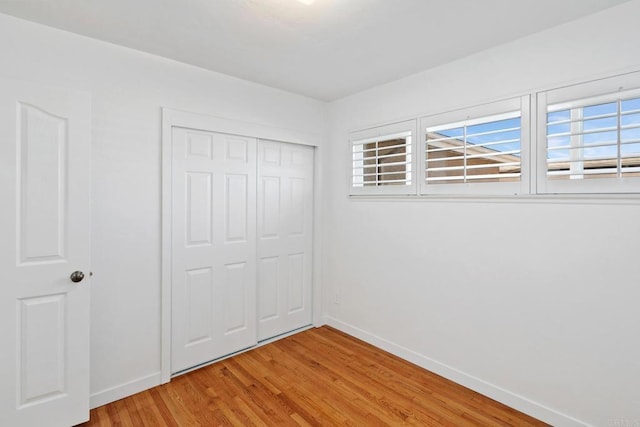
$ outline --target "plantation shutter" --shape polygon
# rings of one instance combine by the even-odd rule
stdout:
[[[353,134],[351,142],[352,157],[351,180],[351,194],[408,194],[415,193],[415,182],[413,144],[415,128],[415,122],[411,121],[372,129]],[[358,139],[358,135],[374,134],[374,135]]]

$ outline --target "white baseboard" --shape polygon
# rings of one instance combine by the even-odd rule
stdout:
[[[314,322],[313,326],[316,328],[318,328],[328,324],[328,317],[325,315],[321,315],[323,316],[319,316]]]
[[[329,316],[323,317],[328,325],[415,364],[425,369],[466,387],[517,410],[554,426],[571,427],[584,427],[588,424],[528,399],[524,397],[487,382],[447,365],[356,327]]]
[[[161,373],[159,372],[116,386],[91,394],[90,399],[90,408],[92,409],[121,399],[159,385],[161,384]]]

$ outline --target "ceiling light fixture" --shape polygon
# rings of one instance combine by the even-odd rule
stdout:
[[[314,3],[316,1],[314,0],[298,0],[299,2],[304,4],[308,6]]]

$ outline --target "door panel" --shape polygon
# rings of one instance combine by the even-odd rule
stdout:
[[[259,321],[262,322],[278,317],[279,311],[279,303],[278,299],[279,287],[279,283],[280,257],[274,256],[272,257],[264,257],[260,259],[260,264],[258,268],[260,284],[258,300],[259,300]]]
[[[223,205],[225,210],[225,234],[227,243],[234,242],[244,242],[247,240],[248,214],[248,203],[247,196],[248,188],[247,175],[234,175],[230,174],[225,176],[226,185],[225,192],[225,200]]]
[[[262,192],[261,198],[262,202],[261,211],[261,223],[260,238],[277,238],[280,231],[280,203],[281,199],[280,194],[280,177],[275,176],[266,176],[261,178]]]
[[[0,80],[0,194],[4,207],[0,212],[0,300],[0,425],[25,426],[37,425],[70,426],[87,420],[89,415],[89,254],[90,218],[89,207],[90,185],[90,97],[86,94],[34,85],[30,83]],[[82,282],[72,283],[69,275],[75,270],[83,271],[86,276]]]
[[[301,253],[297,254],[290,254],[288,257],[288,266],[289,274],[287,287],[288,291],[288,299],[287,314],[293,314],[296,312],[304,310],[305,306],[305,302],[304,299],[306,291],[305,286],[305,261],[304,263],[305,254]]]
[[[256,139],[174,127],[172,133],[172,343],[171,372],[176,373],[256,344],[256,259],[256,206]]]
[[[260,141],[258,152],[259,177],[258,182],[258,258],[259,262],[258,277],[258,339],[263,340],[312,324],[311,290],[312,282],[312,236],[313,180],[314,150],[310,147],[271,141]]]
[[[20,225],[20,243],[21,262],[36,262],[46,260],[62,260],[64,256],[66,230],[65,217],[67,171],[64,164],[66,149],[67,122],[64,118],[56,116],[30,105],[19,102],[18,105],[20,122],[18,132],[20,161],[18,183],[19,188],[18,217]]]
[[[65,295],[55,295],[50,296],[26,298],[19,302],[19,339],[20,343],[19,374],[20,378],[19,385],[20,405],[35,404],[43,400],[60,397],[65,391],[65,363],[66,351],[64,343],[65,339]]]
[[[210,245],[212,242],[212,173],[192,172],[186,174],[187,188],[186,202],[187,216],[187,231],[186,235],[187,239],[186,243],[187,247],[202,245]]]
[[[188,328],[188,333],[186,345],[188,346],[206,341],[211,341],[213,337],[211,321],[211,315],[213,311],[212,286],[212,268],[208,267],[204,268],[186,271],[186,290],[188,297],[188,313],[189,317]]]
[[[224,335],[248,329],[253,325],[247,325],[247,315],[249,310],[253,310],[253,307],[246,307],[246,291],[249,286],[253,286],[254,280],[247,275],[247,263],[244,262],[225,265],[225,279],[223,287],[224,291],[222,301],[224,301]]]

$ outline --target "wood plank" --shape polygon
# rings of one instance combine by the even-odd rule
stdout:
[[[171,382],[91,411],[91,420],[81,426],[205,426],[222,425],[265,426],[341,426],[408,425],[431,426],[544,426],[544,423],[332,328],[326,326],[305,331],[175,378]]]

